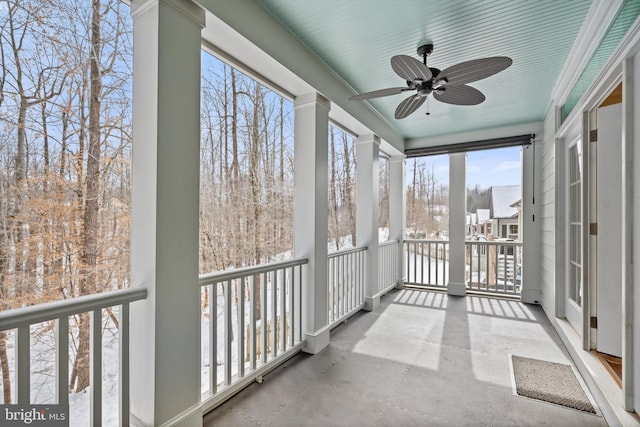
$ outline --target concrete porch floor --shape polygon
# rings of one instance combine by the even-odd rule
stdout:
[[[317,355],[300,354],[266,376],[261,384],[255,383],[203,418],[205,426],[520,426],[607,426],[603,417],[513,395],[509,359],[510,354],[572,364],[558,336],[540,307],[513,301],[476,296],[452,297],[443,293],[410,289],[402,289],[383,296],[381,306],[373,312],[361,312],[332,331],[330,345]]]

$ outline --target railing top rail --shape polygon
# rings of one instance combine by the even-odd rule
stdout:
[[[379,242],[378,246],[381,247],[387,246],[399,243],[399,241],[397,240],[387,240],[389,241]]]
[[[147,298],[147,289],[143,287],[131,287],[133,288],[123,289],[45,303],[2,311],[0,313],[0,330],[14,329],[21,326],[39,323],[56,319],[62,317],[118,305],[124,304]]]
[[[308,258],[301,258],[287,261],[278,262],[262,265],[246,267],[219,272],[216,272],[200,275],[199,280],[199,285],[204,286],[238,278],[256,275],[281,269],[303,265],[308,263]]]
[[[436,243],[441,244],[439,243],[448,244],[449,240],[429,239],[404,239],[404,242],[411,243],[427,243],[432,244]]]
[[[495,246],[523,246],[523,242],[511,241],[497,241],[493,240],[495,241],[465,241],[465,244],[469,244]]]
[[[365,246],[361,247],[353,248],[341,250],[329,253],[328,256],[329,259],[353,253],[362,252],[368,250],[368,246]]]

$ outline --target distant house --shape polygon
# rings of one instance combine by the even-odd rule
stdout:
[[[512,185],[510,186],[493,186],[490,190],[490,233],[496,238],[503,238],[515,240],[520,240],[519,213],[518,203],[522,198],[520,185]]]

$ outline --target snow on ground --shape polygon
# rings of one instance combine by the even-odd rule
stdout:
[[[31,355],[30,359],[31,367],[31,403],[36,404],[56,404],[56,371],[55,330],[50,322],[31,326]],[[118,426],[118,377],[119,353],[118,332],[105,314],[103,318],[103,371],[102,403],[103,409],[103,426]],[[69,405],[70,427],[85,427],[90,424],[90,388],[78,393],[73,392],[69,394]],[[12,330],[8,335],[7,348],[12,386],[12,401],[15,402],[16,379],[15,374],[15,339],[16,331]],[[73,347],[73,338],[70,336],[69,363],[69,373],[71,374],[75,351]],[[73,337],[77,337],[77,330],[70,322],[70,327]],[[0,403],[4,403],[4,399],[0,395]]]
[[[31,336],[31,400],[33,404],[56,404],[56,362],[55,327],[50,323],[32,326]],[[103,388],[102,392],[103,426],[118,426],[118,385],[119,353],[118,332],[105,312],[103,312]],[[90,413],[90,388],[77,393],[73,392],[69,393],[70,415],[70,426],[84,427],[89,425]],[[217,342],[217,377],[219,382],[224,379],[224,350],[225,326],[223,317],[224,297],[219,285],[217,300]],[[201,333],[201,392],[206,393],[209,388],[209,320],[206,310],[202,314]],[[231,347],[232,355],[232,376],[238,373],[238,306],[234,303],[232,307],[232,327],[233,339]],[[15,401],[15,340],[16,330],[9,332],[7,345],[12,387],[12,401]],[[77,334],[77,329],[70,321],[70,329],[73,335],[70,339],[69,358],[69,371],[71,374],[75,351],[73,341]],[[271,295],[272,287],[270,278],[267,282],[267,319],[272,319]],[[348,249],[354,246],[349,234],[339,239],[340,250]],[[245,297],[244,329],[249,324],[251,303],[249,299]],[[286,251],[273,258],[271,262],[285,261],[293,257],[293,251]],[[389,232],[388,228],[379,228],[379,238],[381,242],[388,240]],[[336,251],[335,240],[328,240],[328,253]],[[280,285],[277,290],[278,316],[280,313]],[[287,294],[285,310],[289,312],[289,299]],[[117,315],[117,308],[113,307],[114,313]],[[0,393],[0,404],[4,403]],[[248,361],[244,366],[248,371]],[[246,358],[246,350],[242,358]],[[256,323],[260,326],[260,320]]]
[[[435,256],[429,257],[411,253],[408,259],[408,265],[405,263],[407,270],[407,281],[410,283],[414,283],[435,286],[446,286],[445,278],[448,273],[449,261],[437,260]]]

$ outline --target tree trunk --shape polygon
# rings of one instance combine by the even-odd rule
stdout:
[[[83,273],[80,282],[80,295],[87,295],[98,291],[97,284],[98,225],[99,216],[101,139],[100,118],[102,83],[99,61],[99,54],[101,46],[100,21],[100,0],[92,0],[92,8],[90,78],[89,120],[89,142],[86,173],[86,198],[83,219],[83,236],[81,257],[83,269]],[[81,316],[78,353],[76,357],[77,374],[76,393],[89,386],[90,373],[89,360],[89,317],[86,313]]]
[[[334,242],[336,250],[340,250],[340,233],[338,215],[336,181],[336,164],[335,141],[334,131],[331,129],[330,134],[329,148],[330,152],[330,161],[329,168],[330,172],[329,193],[329,205],[330,213],[329,217],[333,225],[333,230],[331,234],[334,239]]]
[[[347,136],[343,132],[342,136],[344,153],[344,172],[345,180],[343,196],[345,200],[345,205],[348,214],[349,228],[351,235],[352,246],[356,246],[356,224],[355,211],[352,200],[353,182],[351,160],[351,156]]]

